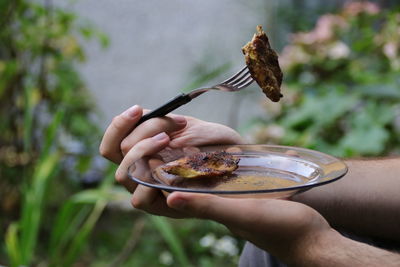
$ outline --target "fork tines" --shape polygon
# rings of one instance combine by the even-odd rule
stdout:
[[[228,79],[221,83],[221,85],[227,85],[231,87],[235,87],[236,89],[240,89],[249,85],[253,82],[253,80],[249,71],[246,65],[244,68],[243,68],[234,75]]]

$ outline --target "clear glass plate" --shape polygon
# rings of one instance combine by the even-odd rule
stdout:
[[[137,183],[147,186],[160,189],[167,192],[178,191],[219,194],[224,195],[248,197],[261,197],[282,198],[289,197],[296,193],[332,182],[344,176],[347,171],[347,166],[341,160],[321,152],[297,147],[262,145],[234,145],[232,146],[212,146],[196,148],[192,147],[181,150],[165,150],[156,157],[142,159],[134,163],[128,170],[129,177]],[[205,178],[185,178],[177,179],[170,183],[164,183],[165,179],[160,180],[155,169],[162,164],[169,162],[198,151],[222,151],[226,151],[240,158],[239,167],[231,174],[226,176]]]

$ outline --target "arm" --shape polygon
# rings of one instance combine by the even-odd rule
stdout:
[[[354,160],[346,161],[349,168],[348,174],[341,179],[331,184],[315,188],[304,193],[293,197],[293,200],[301,202],[315,209],[323,215],[331,225],[337,228],[341,228],[354,233],[398,241],[400,240],[400,158],[395,159],[369,160]]]
[[[388,251],[346,238],[332,229],[330,232],[326,232],[307,241],[309,243],[302,246],[297,255],[293,257],[294,261],[294,266],[322,266],[326,267],[335,266],[386,266],[388,267],[400,265],[400,254]]]
[[[286,200],[268,199],[241,199],[225,198],[212,195],[175,192],[168,196],[167,202],[170,207],[179,211],[187,216],[213,220],[223,224],[231,231],[242,238],[248,240],[260,248],[267,251],[287,264],[296,266],[400,266],[400,255],[364,244],[347,238],[331,228],[327,222],[318,212],[303,204]]]
[[[135,116],[120,115],[115,118],[104,136],[100,150],[102,155],[120,164],[116,176],[117,180],[124,185],[133,193],[132,202],[134,206],[154,214],[160,214],[175,217],[196,217],[214,220],[225,225],[234,233],[268,251],[287,263],[299,266],[366,266],[371,265],[398,266],[400,259],[399,255],[376,248],[345,238],[331,228],[327,222],[318,212],[306,205],[290,201],[269,199],[232,199],[209,195],[181,193],[177,192],[169,195],[167,201],[159,191],[133,184],[126,178],[126,167],[146,155],[151,155],[168,146],[176,148],[188,145],[192,146],[213,143],[240,143],[241,139],[234,131],[221,126],[201,121],[188,117],[170,117],[152,119],[132,130],[133,126],[141,116],[141,108]],[[335,194],[329,194],[325,197],[322,187],[302,195],[303,200],[322,208],[316,201],[324,201],[332,207],[336,206],[333,201]],[[348,182],[347,178],[355,171],[351,170],[348,176],[340,181],[346,187]],[[349,193],[343,195],[355,195],[349,188]],[[333,193],[336,189],[332,189],[327,193]],[[328,207],[325,213],[330,214]],[[349,204],[347,200],[343,203]]]

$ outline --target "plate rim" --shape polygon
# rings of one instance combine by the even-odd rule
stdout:
[[[142,185],[153,188],[162,190],[168,192],[172,192],[177,191],[181,192],[198,193],[203,193],[225,195],[257,194],[268,193],[286,192],[293,191],[302,191],[307,190],[311,188],[320,186],[328,184],[338,180],[347,174],[348,170],[347,164],[342,160],[338,158],[320,151],[300,147],[277,145],[249,144],[243,144],[239,145],[220,145],[198,146],[201,148],[224,147],[250,147],[252,146],[257,147],[274,148],[292,150],[296,151],[297,150],[305,151],[320,154],[342,164],[343,164],[343,168],[342,173],[334,178],[325,181],[306,183],[304,184],[286,187],[269,189],[251,190],[211,190],[201,189],[183,188],[174,186],[170,186],[165,184],[154,184],[143,181],[137,178],[132,176],[130,171],[134,164],[130,165],[127,170],[129,178],[135,182]],[[319,178],[321,179],[326,178],[327,174]],[[314,162],[313,163],[320,167],[320,165]]]

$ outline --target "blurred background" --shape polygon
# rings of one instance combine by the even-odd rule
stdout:
[[[86,0],[72,1],[38,0],[0,0],[0,234],[0,265],[17,266],[236,266],[243,241],[231,236],[225,228],[215,223],[193,220],[175,220],[147,215],[130,207],[128,193],[114,183],[115,166],[98,156],[98,147],[102,134],[112,118],[134,104],[153,109],[179,93],[225,79],[244,65],[241,47],[252,38],[256,25],[262,24],[278,54],[284,74],[283,99],[278,103],[271,103],[255,84],[242,92],[233,94],[212,92],[201,96],[175,112],[228,125],[241,133],[249,143],[277,144],[306,147],[344,158],[357,157],[398,156],[400,151],[400,4],[395,1],[351,1],[273,0],[169,1]]]

